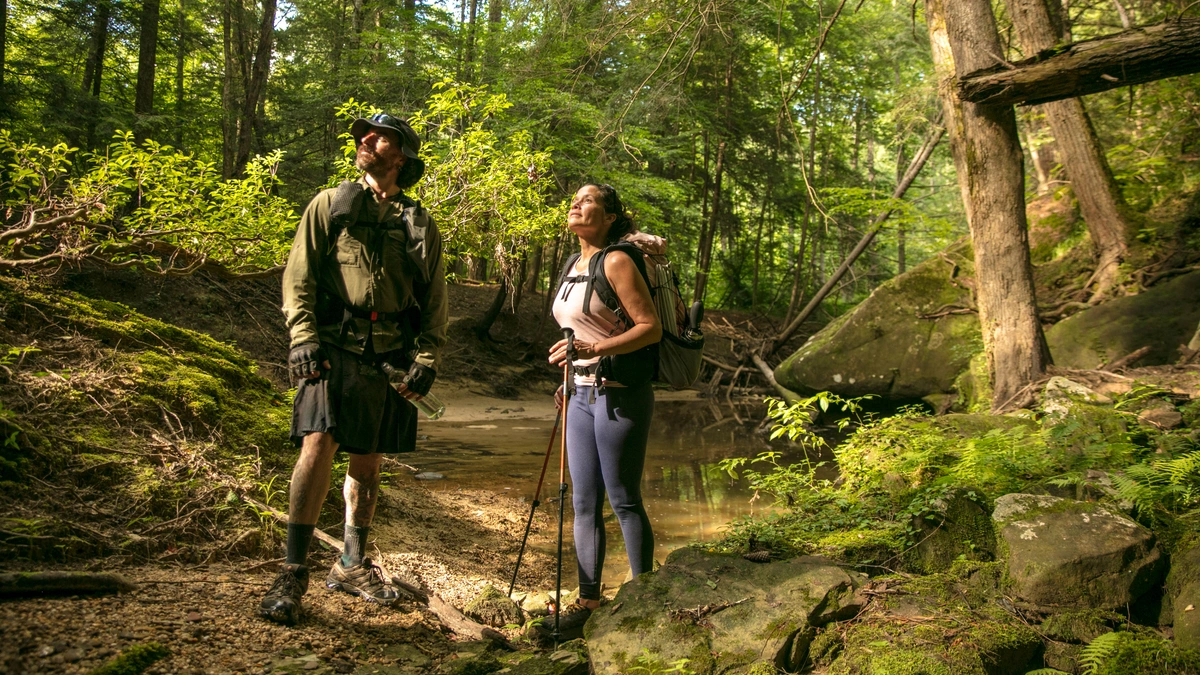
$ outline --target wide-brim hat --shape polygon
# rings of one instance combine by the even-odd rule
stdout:
[[[361,144],[363,136],[372,128],[393,130],[398,134],[401,140],[401,149],[405,156],[419,161],[420,138],[412,128],[405,120],[383,113],[379,113],[367,118],[359,118],[352,123],[351,132],[357,146]]]

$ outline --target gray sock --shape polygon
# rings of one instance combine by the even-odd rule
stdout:
[[[359,527],[346,525],[344,529],[344,552],[341,559],[343,567],[349,567],[361,564],[364,557],[365,548],[368,538],[369,527]]]

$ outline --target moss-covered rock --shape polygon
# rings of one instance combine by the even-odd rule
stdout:
[[[986,498],[980,491],[965,486],[951,489],[931,502],[926,512],[914,516],[914,527],[917,531],[918,543],[913,552],[918,567],[928,572],[947,571],[956,560],[989,561],[995,560],[996,548],[996,538],[991,518],[991,509]]]
[[[805,661],[817,626],[854,617],[864,602],[856,593],[860,582],[849,573],[821,558],[804,557],[764,564],[747,561],[740,556],[713,554],[692,547],[674,551],[658,571],[643,575],[622,587],[610,608],[594,612],[584,628],[593,667],[597,674],[630,672],[648,662],[671,664],[687,658],[687,669],[697,675],[747,671],[760,661],[792,672]]]
[[[952,393],[956,378],[982,346],[978,318],[972,314],[947,314],[938,318],[923,319],[922,315],[937,314],[949,307],[969,307],[971,295],[966,285],[956,279],[973,274],[972,251],[969,242],[960,241],[942,254],[881,285],[866,300],[822,329],[775,370],[775,377],[785,386],[800,392],[830,391],[845,396],[872,394],[894,399],[916,399],[932,394]]]
[[[92,671],[89,675],[139,675],[156,662],[169,655],[167,648],[156,642],[149,642],[128,647],[107,663]]]
[[[1171,556],[1171,568],[1167,578],[1164,592],[1170,603],[1175,643],[1179,646],[1194,649],[1200,649],[1200,542],[1193,539],[1176,549]]]
[[[997,499],[993,515],[1007,558],[1009,575],[1015,593],[1024,600],[1039,605],[1111,609],[1127,606],[1160,582],[1165,572],[1165,560],[1157,548],[1154,534],[1131,520],[1094,503],[1027,494],[1008,494]]]
[[[1055,364],[1071,368],[1090,369],[1128,354],[1144,346],[1149,346],[1151,351],[1138,361],[1138,365],[1158,365],[1176,362],[1179,344],[1187,344],[1200,322],[1200,304],[1195,301],[1200,295],[1200,272],[1194,272],[1156,286],[1138,295],[1118,298],[1086,310],[1057,323],[1045,333]]]
[[[513,600],[491,585],[487,585],[476,598],[469,603],[464,609],[464,613],[468,616],[487,625],[498,628],[508,625],[521,625],[524,621],[524,617],[521,607]]]

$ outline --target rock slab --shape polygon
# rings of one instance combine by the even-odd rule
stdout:
[[[1038,605],[1116,609],[1131,603],[1163,579],[1165,560],[1157,548],[1153,533],[1129,519],[1097,504],[1041,495],[1009,494],[996,499],[993,517],[1003,548],[1007,550],[1008,571],[1016,594],[1025,601]]]
[[[805,663],[816,627],[855,616],[865,602],[858,593],[860,578],[819,557],[804,557],[764,564],[750,562],[740,556],[715,554],[692,548],[675,550],[658,572],[643,575],[622,587],[613,602],[594,612],[584,628],[593,671],[598,675],[624,673],[639,669],[665,669],[685,658],[688,670],[697,675],[742,672],[758,663],[793,672]]]
[[[956,378],[965,370],[972,356],[982,348],[978,316],[963,310],[972,304],[968,281],[961,280],[974,272],[970,242],[962,241],[906,273],[880,285],[868,298],[821,330],[774,371],[779,383],[802,394],[826,390],[846,397],[872,394],[894,399],[912,399],[954,392]]]

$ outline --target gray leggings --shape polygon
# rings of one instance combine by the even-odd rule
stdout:
[[[567,441],[569,465],[573,488],[574,530],[581,598],[599,600],[606,541],[602,513],[603,499],[607,490],[609,502],[620,524],[632,573],[636,576],[651,569],[654,545],[650,522],[643,505],[640,488],[654,403],[654,396],[650,384],[633,388],[609,387],[602,390],[592,387],[578,387],[569,404],[567,416]]]

